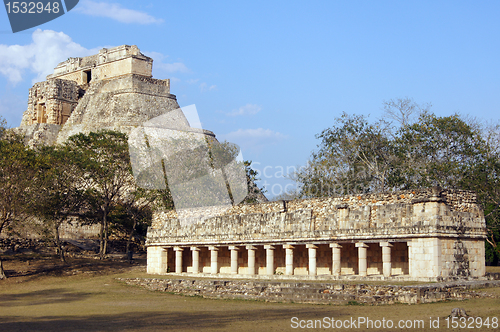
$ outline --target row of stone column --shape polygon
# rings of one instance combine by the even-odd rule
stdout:
[[[387,277],[391,276],[392,263],[391,260],[391,249],[392,245],[388,242],[380,242],[379,244],[382,248],[383,275]],[[362,242],[354,244],[358,249],[358,274],[361,276],[367,276],[367,250],[369,246]],[[342,246],[337,243],[331,243],[332,253],[332,275],[336,276],[340,276],[341,272],[341,252]],[[314,276],[317,274],[317,265],[316,254],[317,246],[313,244],[305,244],[308,251],[309,264],[308,265],[309,275]],[[282,246],[285,250],[285,275],[293,275],[294,266],[293,265],[293,253],[294,245],[286,244]],[[271,245],[263,245],[266,252],[266,275],[273,275],[275,270],[274,261],[274,251],[275,247]],[[252,245],[244,246],[248,252],[248,275],[255,275],[255,252],[257,248]],[[231,274],[238,274],[238,252],[241,248],[237,246],[228,246],[231,253]],[[211,253],[211,274],[218,274],[218,252],[219,248],[215,246],[208,246]],[[183,269],[182,258],[183,247],[174,247],[175,255],[175,273],[181,273]],[[191,247],[192,255],[192,269],[193,273],[199,273],[199,247]]]

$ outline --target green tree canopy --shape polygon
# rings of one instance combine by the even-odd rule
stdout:
[[[429,106],[421,107],[406,98],[385,102],[387,119],[391,118],[397,121],[380,120],[372,122],[365,116],[342,114],[335,122],[333,126],[322,131],[317,137],[321,140],[317,150],[312,153],[307,165],[293,176],[297,183],[301,197],[314,197],[369,193],[436,186],[474,190],[478,195],[478,200],[485,212],[490,245],[500,254],[499,238],[500,214],[500,130],[498,126],[487,127],[457,114],[444,117],[437,116],[429,111]]]
[[[35,196],[36,188],[35,184],[40,175],[39,171],[40,161],[37,154],[23,143],[22,138],[6,131],[0,141],[0,234],[6,230],[13,222],[27,212],[29,204]],[[6,278],[0,259],[0,279]]]
[[[98,220],[101,226],[100,237],[100,253],[101,259],[106,254],[109,232],[109,215],[113,208],[127,192],[135,190],[135,183],[132,173],[126,134],[110,130],[86,134],[77,134],[69,138],[66,145],[72,155],[71,159],[80,170],[80,185],[86,189],[87,201],[92,208],[90,217]]]

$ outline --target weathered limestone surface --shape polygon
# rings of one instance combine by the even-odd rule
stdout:
[[[435,194],[430,190],[421,190],[387,194],[338,197],[300,200],[287,202],[283,201],[251,205],[236,206],[224,211],[224,215],[211,218],[202,223],[197,223],[181,228],[178,219],[172,218],[175,212],[160,212],[155,215],[153,224],[148,233],[148,244],[179,243],[187,244],[198,243],[214,244],[246,242],[285,242],[346,240],[372,240],[384,238],[406,238],[410,235],[430,237],[442,236],[456,238],[464,234],[468,238],[485,239],[485,221],[481,209],[475,202],[475,195],[471,192],[447,190]],[[462,199],[452,199],[460,193]]]
[[[163,81],[132,74],[97,82],[90,86],[85,95],[80,101],[60,133],[57,142],[62,143],[70,136],[81,132],[87,133],[104,129],[118,130],[128,134],[134,126],[138,126],[152,118],[179,108],[175,96],[170,94],[168,85]]]
[[[132,128],[160,115],[179,108],[175,96],[170,93],[170,79],[161,80],[152,78],[152,59],[142,54],[136,46],[123,45],[118,47],[100,50],[98,54],[81,58],[71,58],[59,64],[55,69],[53,74],[47,76],[47,80],[36,84],[30,89],[28,107],[24,114],[18,132],[26,135],[26,140],[32,145],[62,143],[71,135],[106,129],[117,130],[128,134]],[[59,127],[42,125],[41,124],[59,125]],[[186,118],[182,120],[189,126]],[[207,131],[206,135],[215,136]]]
[[[191,223],[182,225],[175,211],[159,212],[155,214],[153,223],[148,232],[146,244],[154,255],[164,255],[167,259],[172,247],[200,247],[199,259],[202,273],[231,273],[230,248],[239,247],[238,273],[270,275],[269,265],[274,268],[273,274],[300,275],[382,275],[386,276],[405,275],[414,280],[468,279],[484,276],[484,240],[486,236],[486,226],[484,216],[473,192],[446,189],[434,188],[394,193],[271,202],[260,204],[235,206],[229,209],[220,209],[218,216],[207,217],[202,209],[192,210]],[[217,271],[206,269],[208,256],[203,247],[217,247],[219,259]],[[172,266],[168,262],[159,267],[148,257],[148,270],[163,274]],[[278,247],[273,254],[274,263],[266,263],[268,246]],[[190,272],[190,262],[188,258],[184,262],[183,272]]]
[[[21,126],[14,129],[17,134],[24,136],[24,142],[31,147],[43,145],[52,145],[56,143],[57,137],[60,130],[61,126],[56,124],[38,123],[30,125]]]
[[[54,79],[37,83],[29,90],[28,109],[23,115],[21,126],[43,123],[62,125],[67,121],[76,105],[79,98],[83,91],[75,82],[61,79]]]
[[[279,302],[288,302],[346,304],[350,302],[365,303],[374,305],[383,304],[405,303],[409,304],[428,303],[450,300],[462,300],[489,296],[474,289],[500,286],[500,280],[492,281],[468,281],[410,286],[352,284],[295,282],[285,281],[280,282],[262,281],[218,280],[170,279],[149,279],[135,278],[133,279],[119,279],[130,285],[137,285],[153,291],[160,291],[202,296],[206,298],[224,298],[261,300]]]
[[[113,78],[126,74],[136,74],[148,77],[152,77],[152,59],[142,54],[136,45],[124,45],[108,49],[104,48],[100,50],[98,54],[82,58],[71,58],[59,64],[55,69],[53,74],[48,76],[47,79],[53,79],[57,78],[74,81],[79,85],[87,84],[93,81]]]

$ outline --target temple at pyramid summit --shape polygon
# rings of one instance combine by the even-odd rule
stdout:
[[[485,274],[485,253],[486,225],[483,212],[473,192],[435,187],[399,192],[269,202],[257,189],[257,204],[238,204],[235,188],[227,171],[210,169],[202,174],[217,174],[222,182],[218,195],[224,198],[216,201],[225,206],[188,206],[183,210],[156,211],[147,233],[147,272],[153,274],[175,274],[212,277],[219,276],[281,278],[370,278],[435,281],[440,280],[482,278]],[[177,103],[176,96],[170,93],[170,80],[152,78],[153,59],[143,55],[136,46],[122,46],[100,50],[98,54],[79,58],[71,58],[59,64],[46,81],[35,84],[29,91],[28,107],[17,131],[25,136],[27,145],[64,143],[71,135],[107,129],[117,130],[140,138],[140,127],[149,124],[149,133],[156,133],[160,119],[165,130],[181,129],[202,137],[206,141],[216,142],[215,133],[199,128],[192,128]],[[191,177],[189,186],[177,180],[180,193],[200,191],[204,196],[211,195],[209,191],[197,190],[196,183],[207,183]],[[160,180],[164,180],[161,166],[158,171]],[[162,165],[162,154],[154,164]],[[148,163],[142,170],[147,174]],[[138,162],[146,160],[139,155]]]

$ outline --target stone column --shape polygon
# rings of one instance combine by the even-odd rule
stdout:
[[[413,261],[413,255],[412,240],[408,240],[407,242],[408,252],[408,274],[411,276],[413,276],[413,267],[412,269]]]
[[[236,246],[229,246],[229,250],[231,251],[231,274],[238,274],[238,252],[239,248]]]
[[[433,265],[432,270],[433,272],[432,277],[438,277],[442,276],[442,265],[441,263],[442,259],[442,255],[441,240],[438,238],[434,238],[432,239],[433,251]]]
[[[160,254],[162,263],[164,263],[160,265],[162,266],[161,272],[164,273],[168,273],[169,271],[169,265],[168,267],[169,262],[168,260],[169,250],[171,250],[171,248],[167,247],[165,247],[161,252]],[[170,272],[172,272],[171,270]]]
[[[167,273],[168,267],[168,247],[153,246],[149,246],[147,249],[147,274],[163,274]]]
[[[256,247],[255,247],[251,245],[247,245],[246,248],[248,252],[248,269],[247,274],[251,275],[255,275],[255,253]]]
[[[293,261],[293,251],[294,247],[291,245],[283,245],[283,247],[285,250],[286,256],[285,260],[286,264],[285,275],[293,275],[294,270]]]
[[[340,276],[341,274],[341,250],[342,246],[336,243],[331,243],[330,246],[332,249],[332,275],[336,276]]]
[[[219,248],[214,246],[210,246],[209,249],[211,253],[211,274],[217,274],[218,272],[218,252]]]
[[[191,247],[192,257],[192,273],[196,273],[195,274],[199,273],[199,253],[200,249],[197,247],[193,247],[195,246]]]
[[[308,249],[309,265],[309,275],[312,276],[316,276],[317,274],[317,265],[316,254],[317,246],[313,244],[307,244],[306,247]]]
[[[364,243],[360,242],[361,243],[356,243],[355,245],[358,249],[358,272],[359,276],[367,276],[367,250],[368,246]]]
[[[274,273],[274,249],[276,248],[270,245],[265,245],[264,247],[266,250],[266,274],[269,275],[273,275]]]
[[[174,247],[175,255],[175,272],[178,273],[182,273],[182,269],[183,267],[182,262],[182,258],[183,248],[179,247]]]
[[[386,277],[390,277],[392,273],[391,251],[392,244],[388,242],[380,242],[380,246],[382,247],[382,252],[383,272],[383,276]]]

